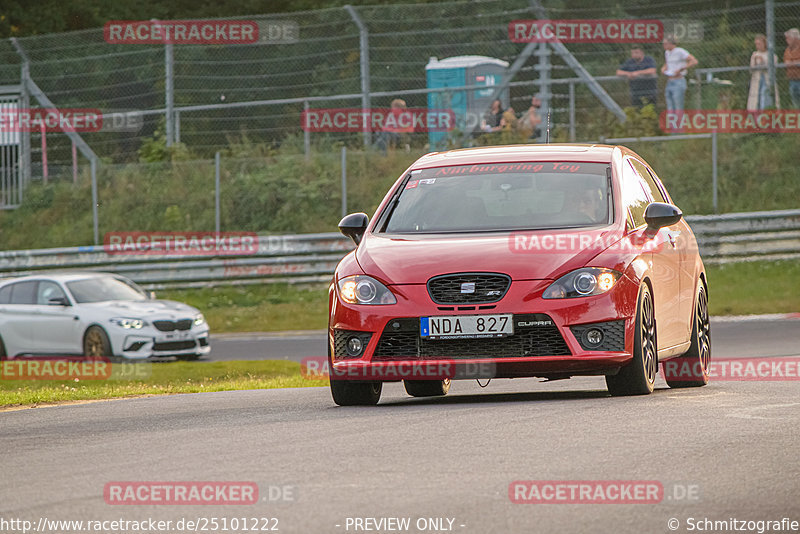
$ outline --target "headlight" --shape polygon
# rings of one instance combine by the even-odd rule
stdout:
[[[621,273],[610,269],[601,268],[585,267],[571,272],[561,277],[547,288],[543,294],[543,298],[548,299],[570,298],[596,295],[604,293],[611,289],[619,278],[621,277]]]
[[[110,323],[111,322],[123,328],[128,329],[140,329],[148,324],[146,321],[136,318],[132,318],[118,317],[110,319]]]
[[[197,326],[201,325],[205,323],[205,319],[202,313],[197,315],[194,318],[194,325]]]
[[[396,303],[396,299],[389,289],[381,283],[373,278],[363,275],[356,275],[339,279],[338,284],[339,296],[346,302],[353,304],[385,305]]]

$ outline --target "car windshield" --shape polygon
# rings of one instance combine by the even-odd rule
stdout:
[[[146,300],[147,296],[130,285],[120,280],[113,277],[96,277],[66,283],[76,302],[81,303],[101,302],[114,300],[133,301]]]
[[[607,175],[608,163],[550,162],[525,162],[521,163],[486,164],[444,167],[412,171],[400,195],[388,206],[379,228],[386,233],[424,233],[492,231],[584,227],[610,223],[609,193]]]

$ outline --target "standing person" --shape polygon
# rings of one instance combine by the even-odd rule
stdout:
[[[386,119],[387,124],[385,124],[382,130],[378,135],[375,146],[385,154],[390,146],[393,148],[401,144],[405,144],[407,153],[410,149],[408,142],[408,134],[413,133],[414,130],[411,117],[403,117],[407,112],[406,102],[398,98],[391,101],[389,114]],[[408,125],[400,126],[403,121]]]
[[[521,115],[517,124],[519,131],[523,133],[527,139],[535,138],[537,139],[541,137],[541,130],[539,126],[542,121],[542,117],[538,114],[542,104],[540,98],[533,96],[531,100],[531,104],[527,111],[526,111]]]
[[[787,44],[787,48],[784,53],[784,63],[787,65],[786,70],[787,77],[789,81],[789,91],[794,109],[800,109],[800,30],[797,28],[792,28],[784,33]]]
[[[683,110],[685,93],[687,88],[687,84],[685,76],[688,69],[697,65],[698,61],[694,56],[684,49],[677,46],[677,42],[674,36],[668,34],[663,41],[663,47],[665,51],[665,63],[660,70],[668,79],[665,90],[665,97],[667,110]]]
[[[641,108],[649,104],[655,105],[657,100],[657,79],[656,62],[651,56],[645,55],[641,47],[636,46],[631,49],[631,57],[624,62],[616,71],[616,75],[629,79],[629,84],[631,95],[631,103],[634,107]]]
[[[754,39],[756,51],[752,53],[750,63],[751,77],[747,103],[747,110],[752,111],[762,110],[772,106],[773,101],[771,96],[768,93],[768,73],[767,68],[768,62],[767,43],[766,36],[762,34],[757,34]],[[777,87],[774,87],[775,106],[779,107]],[[778,63],[777,55],[774,55],[774,64]]]

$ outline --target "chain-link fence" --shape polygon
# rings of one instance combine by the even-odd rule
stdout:
[[[266,35],[256,44],[226,45],[194,45],[108,44],[101,29],[22,38],[16,41],[28,58],[30,77],[57,106],[143,113],[138,131],[88,133],[83,136],[98,156],[117,162],[136,161],[147,142],[173,125],[172,139],[205,156],[228,146],[232,138],[279,145],[287,135],[300,135],[304,97],[316,108],[360,107],[363,88],[368,88],[370,105],[386,108],[395,95],[401,95],[410,107],[427,107],[426,67],[431,57],[486,56],[514,63],[526,46],[510,40],[508,26],[512,20],[537,18],[535,6],[527,0],[480,0],[476,1],[342,8],[250,17],[262,28],[288,23],[297,24],[297,38],[290,42],[270,42]],[[713,107],[721,102],[744,109],[751,72],[747,69],[756,33],[767,33],[767,3],[728,2],[724,11],[688,1],[672,1],[627,8],[618,3],[590,8],[547,8],[546,13],[551,19],[657,19],[683,37],[679,43],[700,60],[687,95],[687,107]],[[603,107],[563,57],[551,50],[547,55],[554,126],[570,130],[570,85],[574,94],[574,129],[578,140],[606,135]],[[594,43],[567,43],[568,51],[622,108],[630,102],[626,80],[614,76],[615,70],[629,55],[630,44]],[[518,113],[528,108],[531,95],[542,91],[540,77],[543,67],[537,52],[514,74],[509,103]],[[775,49],[780,63],[784,31],[800,24],[800,2],[774,2]],[[0,44],[0,73],[6,81],[19,80],[23,59],[7,41]],[[71,151],[55,141],[48,145],[48,165],[71,167]],[[646,53],[663,64],[663,50],[659,42],[642,44]],[[781,102],[789,103],[788,89],[782,72],[777,73]],[[326,134],[342,142],[359,136],[351,134]],[[712,70],[740,66],[745,70],[719,73]],[[167,117],[166,102],[173,102],[174,116]],[[362,57],[367,64],[365,86],[361,68]],[[366,41],[361,44],[359,24],[363,24]],[[419,134],[418,145],[427,142],[427,135]],[[31,143],[35,150],[42,145],[36,138]],[[40,154],[34,153],[33,162],[41,161]]]
[[[261,30],[259,42],[244,44],[109,44],[102,28],[0,41],[0,74],[5,92],[18,91],[32,106],[41,105],[28,81],[59,108],[92,108],[107,114],[132,112],[133,124],[80,133],[90,151],[75,150],[75,139],[59,133],[32,131],[28,136],[28,149],[19,163],[28,182],[48,177],[51,187],[71,185],[70,208],[61,214],[80,228],[80,243],[93,239],[84,225],[94,202],[100,229],[160,224],[213,229],[213,201],[205,194],[190,202],[182,201],[213,188],[213,154],[222,150],[223,156],[223,221],[240,230],[311,231],[320,225],[275,226],[284,213],[331,211],[324,221],[338,215],[339,147],[368,148],[353,165],[378,165],[371,173],[385,187],[417,155],[431,148],[428,132],[407,132],[390,165],[383,164],[381,149],[374,150],[376,132],[308,132],[302,128],[302,111],[323,108],[388,108],[393,99],[402,98],[409,108],[428,108],[434,95],[446,96],[473,91],[488,94],[504,83],[509,88],[501,96],[517,116],[527,110],[533,95],[540,95],[550,113],[553,140],[576,141],[635,135],[661,135],[657,121],[633,112],[623,124],[621,110],[631,103],[628,81],[614,72],[630,55],[631,44],[599,42],[531,45],[510,40],[509,23],[515,20],[623,19],[659,20],[700,63],[688,75],[687,108],[745,108],[753,73],[749,67],[756,34],[766,34],[776,55],[777,104],[785,108],[791,105],[783,59],[784,31],[800,25],[800,1],[727,1],[723,10],[688,0],[663,0],[642,6],[600,1],[593,7],[572,7],[568,0],[556,6],[525,0],[478,0],[474,1],[368,6],[242,17],[256,22]],[[482,55],[508,64],[502,76],[464,79],[470,89],[432,88],[426,69],[433,59]],[[451,135],[451,145],[530,141],[530,135],[461,133]],[[661,41],[640,44],[659,67],[665,62]],[[92,177],[86,157],[96,157],[95,196],[82,182]],[[272,28],[294,27],[292,39],[271,39]],[[659,76],[656,113],[663,109],[664,76]],[[59,195],[36,192],[26,202],[44,202]],[[734,153],[742,147],[733,140],[719,148]],[[293,177],[283,190],[276,174]],[[313,183],[313,177],[328,176],[330,182]],[[722,200],[721,209],[741,207]],[[695,209],[710,210],[705,198]],[[132,215],[114,223],[121,212]],[[752,208],[767,209],[768,201]],[[374,193],[365,203],[375,204]]]

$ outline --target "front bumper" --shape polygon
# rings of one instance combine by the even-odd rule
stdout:
[[[614,374],[632,359],[634,321],[638,285],[623,276],[609,292],[597,296],[569,299],[542,299],[541,294],[551,281],[514,281],[503,298],[492,305],[460,306],[443,306],[432,302],[425,285],[391,286],[398,304],[379,306],[353,305],[345,303],[334,294],[331,299],[329,338],[333,378],[367,379],[388,381],[406,379],[543,377],[560,378],[576,375]],[[514,334],[501,338],[428,340],[419,336],[419,317],[440,315],[509,314],[513,314]],[[604,332],[603,342],[592,348],[586,344],[586,330],[595,326]],[[358,336],[364,348],[358,356],[347,351],[347,340]]]
[[[206,355],[210,353],[209,333],[208,329],[194,329],[183,331],[161,332],[154,329],[145,331],[141,331],[134,334],[128,333],[120,337],[116,345],[112,342],[115,354],[131,360],[142,360],[165,357],[178,356]]]

